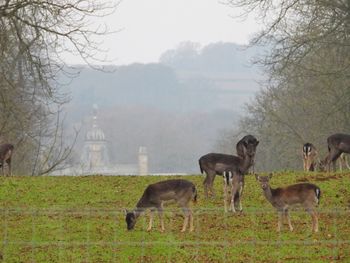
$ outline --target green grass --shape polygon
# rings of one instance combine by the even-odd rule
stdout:
[[[224,214],[222,197],[222,181],[220,176],[215,180],[216,197],[209,200],[203,198],[202,176],[177,177],[193,181],[197,186],[199,197],[198,203],[194,206],[195,232],[180,233],[183,220],[181,211],[173,204],[166,205],[165,220],[166,231],[160,234],[158,217],[155,217],[155,225],[152,232],[146,232],[148,215],[140,217],[134,231],[127,231],[123,211],[124,207],[132,210],[148,184],[170,178],[168,177],[107,177],[101,176],[79,177],[22,177],[0,178],[0,252],[4,262],[283,262],[350,262],[350,173],[326,175],[328,174],[283,172],[275,174],[271,182],[273,187],[281,186],[307,180],[320,186],[322,193],[319,209],[320,232],[315,234],[311,232],[311,218],[303,211],[297,208],[290,212],[295,231],[290,233],[285,223],[281,233],[276,233],[277,219],[276,212],[263,196],[258,184],[253,176],[247,176],[243,197],[244,214]]]

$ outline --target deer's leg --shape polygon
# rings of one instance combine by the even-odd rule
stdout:
[[[5,164],[3,160],[1,163],[2,173],[2,175],[5,176],[4,165]]]
[[[227,212],[227,180],[225,172],[223,178],[224,180],[223,185],[224,205],[224,210],[226,214]]]
[[[209,181],[210,195],[213,197],[215,197],[214,188],[214,181],[216,174],[216,172],[214,171],[209,178],[210,179]]]
[[[157,208],[160,221],[161,227],[161,232],[164,232],[165,228],[164,225],[163,210],[163,204],[162,204]]]
[[[332,162],[333,165],[333,169],[334,173],[336,170],[336,160],[338,159],[342,152],[339,151],[339,150],[332,148],[329,153],[329,157],[327,159],[327,171],[330,172],[330,166]]]
[[[189,219],[191,212],[189,208],[187,207],[183,207],[182,209],[184,213],[185,217],[184,216],[184,221],[183,226],[181,232],[185,232],[188,224]]]
[[[242,197],[244,186],[244,176],[242,176],[242,178],[240,182],[239,197],[239,210],[240,212],[243,211],[242,204]]]
[[[347,168],[348,169],[350,169],[350,168],[347,158],[348,160],[347,156],[344,155],[344,161]]]
[[[312,219],[312,229],[314,232],[318,232],[318,220],[317,213],[314,208],[307,208],[306,211],[311,215]]]
[[[6,159],[6,162],[8,166],[8,172],[11,177],[12,174],[11,161],[10,157],[7,161]]]
[[[285,215],[287,219],[290,231],[293,231],[294,230],[292,224],[291,223],[291,219],[290,218],[288,209],[285,209]]]
[[[235,202],[235,198],[238,193],[238,190],[240,186],[239,182],[240,180],[239,181],[239,177],[238,175],[234,173],[232,179],[232,185],[231,200],[231,204],[230,202],[232,212],[236,213],[234,202]]]
[[[153,221],[154,209],[151,209],[150,212],[150,217],[149,224],[147,230],[147,231],[151,231],[153,223]]]
[[[278,210],[278,222],[277,231],[280,232],[281,230],[282,224],[283,214],[283,210]]]
[[[339,167],[341,172],[342,172],[342,168],[344,163],[344,154],[341,154],[339,158]]]

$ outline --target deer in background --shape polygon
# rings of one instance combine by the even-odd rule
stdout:
[[[7,164],[8,168],[8,175],[12,176],[11,160],[14,148],[15,147],[11,144],[7,143],[5,144],[1,144],[0,147],[0,165],[2,168],[2,175],[5,175],[4,170],[5,163]]]
[[[330,136],[327,138],[328,150],[328,154],[323,161],[320,162],[320,170],[322,171],[327,170],[327,172],[331,172],[330,171],[331,162],[333,165],[333,170],[335,173],[336,169],[336,161],[340,156],[343,153],[350,153],[350,135],[338,133],[339,134],[334,134]]]
[[[182,209],[185,215],[183,226],[181,232],[185,232],[189,221],[190,221],[190,232],[194,231],[193,221],[193,217],[192,212],[189,206],[190,201],[196,202],[197,198],[197,193],[195,185],[191,182],[186,180],[178,179],[174,179],[172,180],[168,180],[149,185],[145,190],[142,196],[138,202],[135,209],[131,212],[126,211],[126,221],[128,230],[132,230],[136,223],[137,219],[146,209],[150,209],[150,218],[149,225],[146,231],[150,231],[152,228],[154,211],[158,209],[158,212],[161,224],[161,233],[165,230],[164,226],[163,215],[163,202],[173,200],[177,202]]]
[[[312,143],[305,143],[302,150],[303,162],[304,171],[314,171],[315,169],[316,163],[316,159],[318,155],[316,148]]]
[[[314,232],[318,232],[318,219],[315,207],[319,204],[321,193],[320,188],[314,184],[308,183],[303,183],[291,185],[283,188],[279,188],[273,189],[270,186],[269,181],[272,176],[272,173],[268,176],[261,176],[255,175],[257,180],[260,184],[263,191],[264,195],[269,202],[277,209],[278,215],[278,224],[277,231],[280,232],[282,226],[282,222],[283,214],[287,218],[290,231],[293,231],[293,226],[292,226],[288,211],[289,207],[295,205],[299,204],[303,206],[307,212],[311,215],[312,219],[312,229]]]

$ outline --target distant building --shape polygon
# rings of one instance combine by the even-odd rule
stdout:
[[[102,175],[145,175],[149,174],[147,148],[143,146],[139,146],[138,158],[138,162],[122,164],[114,164],[110,159],[108,149],[108,144],[104,132],[98,125],[98,107],[94,103],[93,108],[92,121],[89,128],[86,133],[82,150],[81,159],[81,163],[78,165],[54,172],[53,175],[93,175],[97,174]]]
[[[86,134],[81,158],[83,173],[104,173],[108,171],[110,166],[109,156],[108,154],[107,143],[105,139],[105,135],[102,129],[98,127],[97,118],[99,117],[97,116],[98,110],[97,105],[94,105],[93,108],[92,127],[88,130]]]

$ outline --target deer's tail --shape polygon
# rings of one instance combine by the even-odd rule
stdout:
[[[199,165],[201,173],[202,174],[203,174],[203,170],[202,166],[201,159],[199,159]]]
[[[196,203],[197,203],[197,191],[195,186],[193,184],[192,189],[193,196],[192,194],[193,199],[193,202]]]
[[[317,204],[321,203],[320,202],[321,195],[321,191],[319,187],[316,187],[315,190]]]

